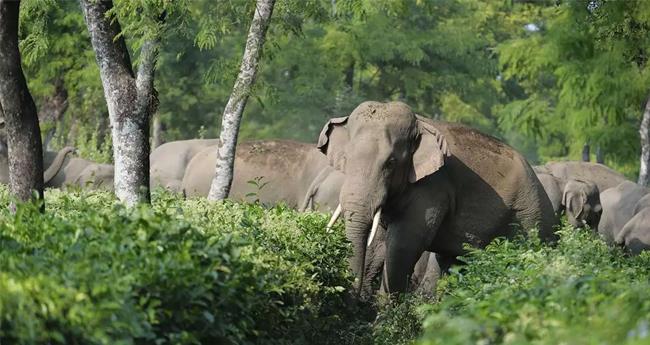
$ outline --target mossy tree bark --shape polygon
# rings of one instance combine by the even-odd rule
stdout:
[[[639,173],[638,184],[644,186],[650,186],[650,96],[646,102],[641,123],[639,129],[641,144],[640,171]]]
[[[108,17],[107,13],[114,7],[112,1],[80,0],[81,5],[99,68],[106,101],[108,106],[111,129],[115,170],[115,193],[118,199],[129,206],[142,202],[150,202],[149,179],[149,125],[150,117],[155,111],[157,102],[153,85],[155,64],[157,60],[159,45],[159,40],[146,41],[141,48],[140,62],[136,77],[134,73],[124,37],[119,35],[121,28],[117,18]]]
[[[20,3],[16,1],[10,1],[0,0],[0,108],[4,115],[7,133],[10,191],[19,201],[27,201],[31,199],[35,190],[37,198],[43,199],[43,164],[42,143],[36,106],[28,88],[21,64],[21,60],[18,43],[18,28]]]
[[[207,199],[214,201],[222,200],[228,197],[233,177],[234,163],[238,134],[243,112],[256,77],[261,53],[264,43],[266,32],[269,26],[274,6],[275,0],[257,0],[252,22],[249,31],[239,73],[232,91],[222,116],[222,121],[219,148],[216,153],[217,155],[215,173]]]

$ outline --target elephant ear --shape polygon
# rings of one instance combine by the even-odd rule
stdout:
[[[434,173],[444,166],[446,158],[450,155],[446,139],[442,133],[431,124],[419,116],[417,117],[418,131],[418,143],[413,155],[413,165],[409,177],[409,181],[413,183]]]
[[[581,190],[580,192],[575,193],[571,193],[565,190],[562,198],[562,202],[565,206],[567,210],[575,214],[576,220],[580,217],[584,210],[584,206],[587,201],[587,196],[585,192]]]
[[[346,126],[348,118],[347,116],[343,117],[338,117],[330,119],[323,128],[320,134],[317,147],[321,152],[327,156],[331,166],[340,171],[343,171],[345,162],[345,158],[344,154],[346,145],[349,140],[348,130]]]

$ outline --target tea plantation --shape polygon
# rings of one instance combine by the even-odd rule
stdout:
[[[116,205],[111,196],[98,192],[63,192],[51,190],[47,193],[45,214],[40,214],[36,206],[22,205],[14,216],[3,206],[0,210],[0,343],[4,344],[401,344],[650,344],[650,255],[628,258],[618,248],[610,249],[591,233],[564,228],[558,243],[550,247],[533,239],[499,240],[483,250],[473,250],[463,260],[468,264],[456,267],[440,281],[435,300],[413,295],[399,297],[399,301],[356,302],[349,293],[353,281],[345,260],[350,251],[341,226],[326,232],[327,214],[300,214],[281,206],[271,209],[233,203],[211,204],[203,200],[182,200],[167,194],[156,194],[153,206],[128,210]],[[7,190],[1,189],[0,200],[8,204]]]

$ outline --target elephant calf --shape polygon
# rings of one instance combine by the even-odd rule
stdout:
[[[111,191],[114,189],[114,167],[110,164],[103,164],[76,157],[69,157],[75,149],[68,147],[57,153],[51,166],[52,170],[52,177],[45,183],[45,187],[54,188],[61,188],[70,185],[76,185],[84,188],[108,190]]]
[[[576,228],[580,228],[587,225],[592,229],[596,229],[600,220],[602,211],[602,207],[600,203],[599,190],[597,185],[590,181],[572,178],[567,181],[556,177],[548,173],[542,172],[537,172],[538,177],[553,206],[554,211],[558,216],[565,213],[570,224]]]

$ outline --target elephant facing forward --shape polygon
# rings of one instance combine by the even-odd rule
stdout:
[[[347,235],[353,247],[353,256],[350,261],[353,272],[357,276],[362,295],[368,293],[368,282],[365,278],[366,246],[371,243],[380,223],[386,223],[385,254],[383,269],[385,288],[389,293],[406,291],[416,262],[424,251],[434,252],[443,257],[455,257],[464,253],[463,243],[482,248],[497,236],[513,236],[518,231],[511,224],[517,224],[526,229],[537,228],[542,239],[553,239],[553,226],[556,221],[551,204],[533,170],[518,152],[495,139],[463,125],[433,121],[418,116],[404,103],[363,102],[347,117],[331,119],[324,127],[319,137],[318,148],[326,155],[331,165],[345,175],[339,196]]]
[[[577,179],[563,180],[555,177],[547,173],[537,173],[537,176],[552,204],[554,212],[558,215],[564,212],[569,223],[576,228],[581,228],[587,225],[592,229],[596,230],[600,219],[602,211],[602,207],[600,203],[599,190],[596,184],[590,181]]]

